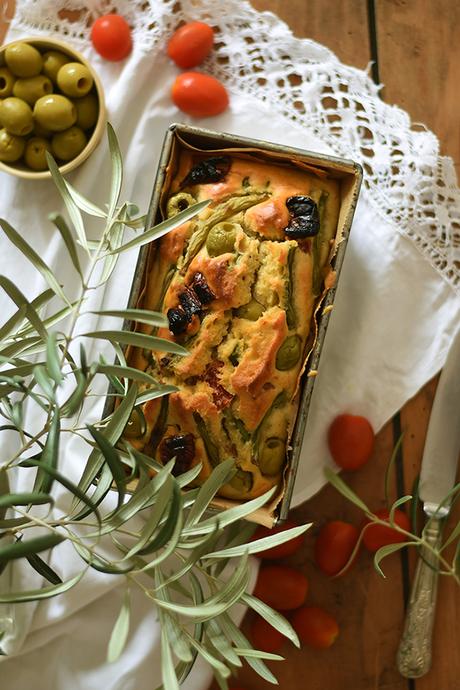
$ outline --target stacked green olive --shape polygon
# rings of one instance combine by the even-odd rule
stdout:
[[[17,42],[6,47],[3,53],[4,64],[0,66],[0,161],[7,163],[22,163],[33,171],[42,171],[47,169],[46,151],[50,152],[59,162],[69,162],[79,155],[88,142],[99,116],[99,103],[92,74],[87,66],[58,50],[47,50],[42,52],[27,42]]]

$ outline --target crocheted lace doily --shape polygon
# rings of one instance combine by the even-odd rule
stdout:
[[[422,254],[452,287],[460,292],[460,194],[452,159],[440,156],[438,140],[432,132],[413,129],[407,113],[380,100],[377,87],[364,71],[343,64],[326,48],[310,40],[295,38],[285,23],[269,12],[259,13],[243,0],[181,0],[118,0],[114,3],[100,0],[18,0],[14,24],[30,31],[58,34],[79,44],[87,41],[89,23],[99,14],[116,11],[125,16],[132,26],[137,46],[149,51],[164,50],[167,39],[181,21],[204,20],[212,24],[216,31],[216,49],[203,66],[224,82],[230,91],[247,93],[269,102],[271,109],[307,128],[334,150],[336,154],[360,162],[364,169],[364,192],[378,214],[394,224],[395,229],[411,240]],[[73,11],[72,22],[62,17],[62,8]]]

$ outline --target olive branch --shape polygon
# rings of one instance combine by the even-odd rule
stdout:
[[[156,608],[161,626],[162,678],[164,690],[176,690],[189,673],[198,655],[211,666],[221,688],[228,689],[228,679],[244,660],[269,683],[277,681],[263,661],[283,658],[254,649],[229,615],[236,603],[251,607],[298,646],[297,634],[283,617],[247,592],[249,576],[248,556],[304,533],[308,524],[248,543],[254,526],[239,522],[270,500],[274,491],[216,514],[207,509],[220,487],[236,474],[232,458],[220,463],[201,487],[189,487],[201,471],[200,465],[176,477],[172,474],[174,459],[164,466],[132,447],[121,435],[139,404],[174,391],[146,373],[127,366],[123,346],[134,346],[186,356],[187,351],[178,344],[150,335],[121,330],[78,331],[83,316],[90,314],[141,322],[155,327],[168,325],[163,313],[136,309],[85,311],[88,296],[107,284],[123,251],[142,246],[164,235],[201,211],[209,202],[199,203],[125,241],[125,228],[139,230],[147,220],[133,203],[120,203],[123,174],[122,156],[112,126],[107,127],[112,170],[109,202],[103,210],[77,192],[62,176],[52,156],[48,157],[49,170],[65,205],[68,220],[57,214],[49,216],[64,244],[74,269],[72,284],[80,286],[77,298],[71,301],[55,275],[23,237],[6,220],[0,219],[0,226],[8,239],[43,277],[48,287],[31,301],[6,276],[0,276],[0,286],[15,305],[15,311],[0,327],[0,431],[14,435],[15,451],[0,460],[0,573],[12,575],[11,565],[16,561],[36,570],[46,582],[42,587],[25,591],[0,590],[0,636],[12,604],[43,600],[60,595],[77,586],[90,569],[120,577],[126,584],[124,600],[108,643],[108,663],[119,658],[130,633],[130,591],[137,586]],[[65,582],[41,555],[67,541],[81,559],[82,568]],[[92,425],[86,420],[94,397],[105,397],[96,383],[102,375],[120,402],[109,416]],[[63,459],[64,442],[74,436],[87,448],[87,459],[78,481],[73,481]],[[87,342],[112,346],[115,361],[109,365],[102,355],[92,360]],[[103,228],[98,241],[87,237],[84,214],[101,221]],[[86,264],[84,271],[78,255],[84,251]],[[134,477],[137,481],[132,492],[126,489]],[[11,486],[28,486],[28,490],[13,490]],[[32,413],[41,422],[29,424]]]

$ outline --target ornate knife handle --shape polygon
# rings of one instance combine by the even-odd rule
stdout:
[[[412,589],[406,613],[406,619],[397,657],[398,669],[403,676],[409,678],[417,678],[427,673],[431,665],[431,648],[432,634],[436,604],[437,586],[438,578],[436,556],[425,547],[422,548],[416,570]],[[440,519],[432,518],[427,524],[424,531],[424,538],[434,548],[440,546],[443,523]]]

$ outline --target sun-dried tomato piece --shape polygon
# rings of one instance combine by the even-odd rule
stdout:
[[[195,455],[195,443],[193,434],[177,434],[164,437],[159,447],[160,461],[165,464],[175,457],[175,463],[172,472],[173,476],[178,476],[191,468],[192,462]]]
[[[180,185],[183,188],[190,185],[211,183],[220,182],[227,174],[231,165],[231,159],[227,156],[220,156],[205,159],[193,166]]]
[[[203,378],[213,390],[212,395],[213,401],[217,408],[221,410],[230,405],[234,397],[231,393],[230,393],[220,384],[218,371],[224,364],[222,361],[216,360],[207,365]]]
[[[190,322],[194,314],[200,314],[202,307],[201,303],[196,294],[194,290],[186,287],[179,295],[179,300],[189,322]]]
[[[191,287],[195,292],[202,305],[207,305],[217,297],[210,288],[207,282],[205,277],[200,271],[194,274],[190,288]]]
[[[291,239],[303,239],[312,237],[318,234],[320,227],[320,220],[317,205],[309,196],[290,196],[286,201],[286,205],[291,215],[290,221],[288,225],[284,230],[285,234]]]
[[[167,316],[170,330],[174,335],[178,335],[184,332],[187,328],[189,321],[186,313],[182,307],[178,306],[179,307],[168,309]]]

